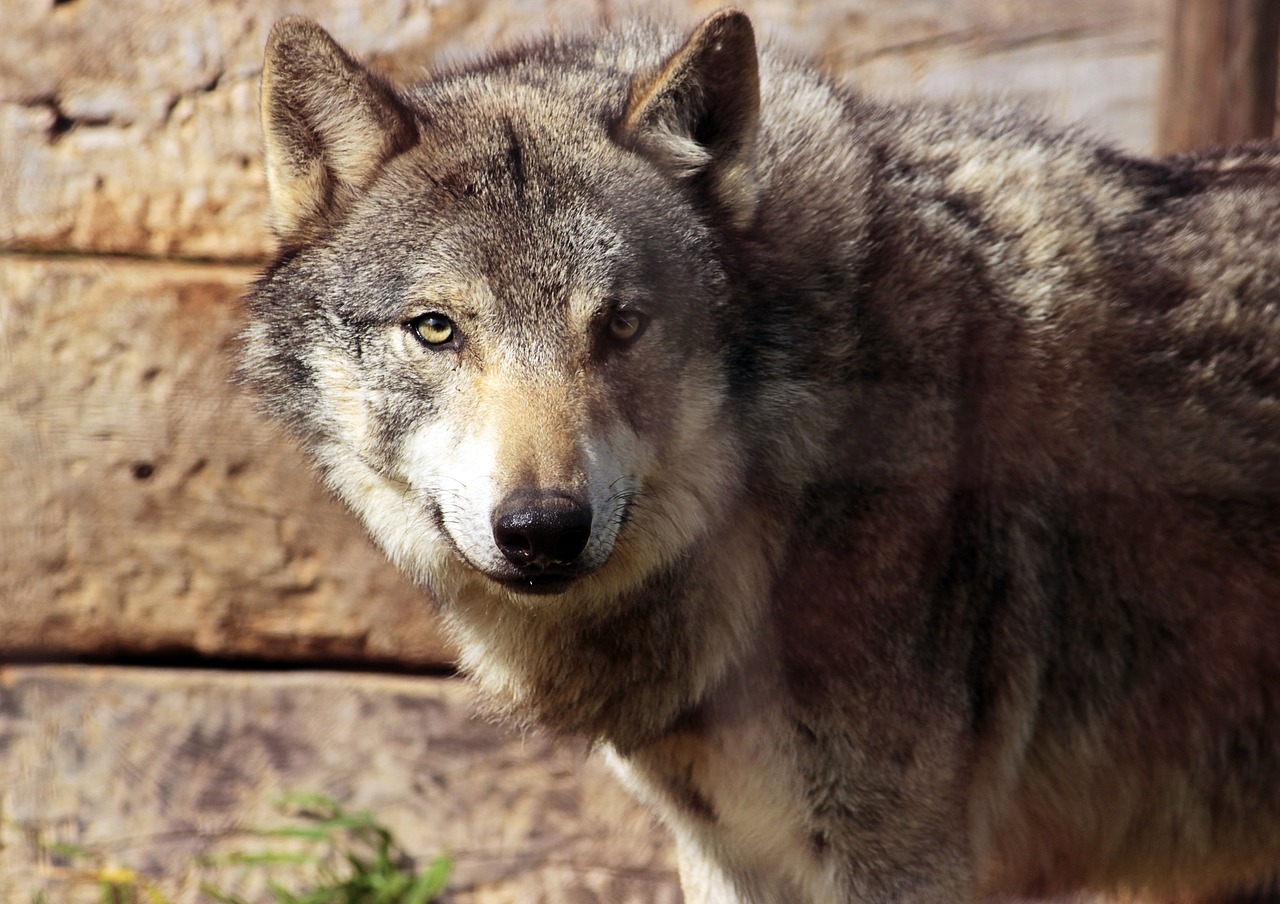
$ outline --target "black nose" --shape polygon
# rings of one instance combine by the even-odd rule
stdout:
[[[508,495],[494,511],[492,522],[495,541],[506,559],[527,573],[540,573],[548,567],[569,565],[576,560],[586,547],[591,533],[592,514],[589,506],[562,493],[522,490]]]

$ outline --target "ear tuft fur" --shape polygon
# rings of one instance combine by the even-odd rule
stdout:
[[[351,57],[315,21],[290,16],[276,23],[267,40],[261,90],[261,112],[270,203],[276,232],[286,244],[307,239],[334,217],[350,194],[368,186],[386,161],[412,146],[418,140],[414,115],[390,86]]]
[[[677,176],[685,178],[706,174],[711,197],[727,211],[734,226],[745,227],[754,216],[757,199],[754,165],[754,152],[759,120],[759,71],[753,28],[747,15],[737,10],[723,10],[708,17],[655,75],[635,81],[621,126],[622,137]]]

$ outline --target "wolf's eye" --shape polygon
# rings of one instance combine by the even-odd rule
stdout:
[[[427,346],[438,346],[447,345],[455,339],[456,331],[452,322],[443,315],[436,313],[428,313],[413,319],[407,325],[413,334]]]
[[[619,310],[614,313],[610,319],[608,328],[610,337],[617,342],[628,343],[638,339],[644,332],[648,324],[648,317],[639,311],[631,310]]]

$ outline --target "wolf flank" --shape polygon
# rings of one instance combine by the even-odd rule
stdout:
[[[686,34],[643,23],[524,44],[393,89],[309,20],[284,19],[270,33],[261,89],[266,168],[279,253],[251,292],[241,372],[393,560],[427,588],[488,708],[517,723],[592,740],[674,833],[689,902],[954,902],[1112,892],[1170,901],[1273,900],[1280,859],[1280,151],[1264,146],[1160,160],[1139,158],[1014,111],[881,104],[757,41],[745,14],[723,10]]]

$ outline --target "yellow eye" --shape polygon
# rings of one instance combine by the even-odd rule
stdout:
[[[449,319],[438,313],[429,313],[411,320],[409,325],[414,334],[425,344],[433,346],[446,345],[455,338],[455,327]]]
[[[647,316],[637,311],[631,310],[619,310],[612,315],[609,325],[610,336],[616,341],[623,342],[629,342],[638,338],[644,331],[648,322]]]

